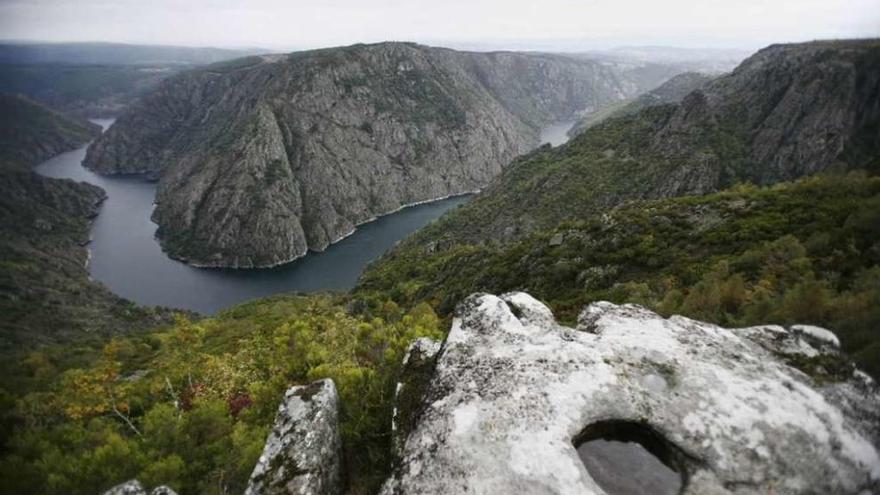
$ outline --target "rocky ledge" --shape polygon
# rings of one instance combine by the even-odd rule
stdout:
[[[651,458],[672,475],[661,481],[661,473],[650,473],[642,490],[669,482],[668,493],[876,493],[880,488],[880,456],[877,451],[880,395],[872,379],[844,364],[831,331],[802,325],[790,329],[774,326],[728,329],[676,316],[666,319],[639,306],[595,303],[584,309],[575,329],[558,325],[549,309],[525,293],[501,295],[473,295],[460,304],[450,334],[437,355],[435,367],[394,476],[386,482],[382,493],[604,493],[636,479]],[[634,443],[644,446],[643,462],[608,452]],[[828,373],[810,376],[818,367],[841,370],[831,380]],[[597,441],[607,442],[604,460],[591,445]]]

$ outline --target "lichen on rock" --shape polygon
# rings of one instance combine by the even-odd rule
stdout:
[[[137,479],[133,479],[115,486],[104,492],[103,495],[177,495],[176,492],[169,487],[164,485],[159,486],[148,492]]]
[[[440,350],[441,343],[428,338],[419,338],[410,345],[405,354],[399,380],[395,389],[394,408],[392,418],[392,441],[395,455],[401,455],[405,440],[416,423],[421,410],[422,397],[426,392],[433,372],[435,359]]]
[[[471,296],[460,304],[450,332],[440,352],[423,403],[424,410],[405,443],[402,457],[382,493],[605,493],[579,458],[575,445],[587,434],[614,434],[613,424],[645,433],[683,479],[682,493],[860,493],[880,490],[880,455],[877,450],[880,413],[880,392],[872,379],[857,371],[835,382],[818,380],[788,365],[786,355],[829,356],[833,346],[814,347],[797,331],[774,326],[728,329],[678,316],[666,319],[640,306],[596,302],[583,310],[576,329],[557,324],[549,308],[525,293]]]
[[[245,495],[267,494],[334,494],[342,492],[342,468],[341,441],[339,433],[339,399],[333,380],[323,379],[306,386],[291,387],[286,393],[276,418],[274,426],[258,462],[251,475]]]

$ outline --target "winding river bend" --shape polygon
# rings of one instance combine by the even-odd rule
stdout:
[[[156,226],[150,219],[157,185],[136,176],[104,176],[92,172],[81,165],[87,146],[61,154],[37,166],[36,171],[44,176],[82,181],[102,187],[109,195],[92,226],[89,271],[92,278],[103,283],[116,294],[144,305],[158,305],[187,309],[210,315],[230,305],[277,293],[294,291],[307,292],[350,289],[369,262],[377,258],[397,242],[446,212],[470,200],[466,195],[405,208],[358,227],[355,233],[319,253],[311,253],[291,263],[271,269],[242,270],[222,269],[199,269],[168,258],[162,251],[155,237]],[[558,125],[548,127],[541,136],[542,142],[550,142],[555,145],[565,140]],[[92,120],[107,129],[113,120]]]

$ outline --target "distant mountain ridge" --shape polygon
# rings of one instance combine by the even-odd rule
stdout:
[[[122,44],[114,43],[46,43],[0,42],[0,92],[20,93],[65,113],[86,118],[98,118],[116,115],[140,96],[155,87],[159,82],[184,69],[262,52],[262,50],[239,50]]]
[[[714,78],[697,72],[686,72],[677,75],[657,87],[630,100],[608,107],[604,110],[587,115],[576,123],[568,132],[568,136],[574,136],[586,129],[595,125],[608,118],[634,114],[644,108],[665,104],[678,104],[688,94],[706,84]]]
[[[580,134],[561,148],[542,148],[517,160],[475,200],[445,217],[442,221],[415,236],[421,242],[474,243],[518,238],[537,229],[550,228],[561,221],[620,205],[623,201],[709,193],[742,182],[770,184],[824,171],[854,169],[880,170],[880,40],[851,40],[768,46],[745,61],[732,73],[717,78],[688,94],[680,103],[647,107],[636,113],[608,119]]]
[[[583,303],[592,301],[635,302],[659,309],[666,315],[678,314],[732,326],[803,321],[839,330],[844,349],[876,377],[880,340],[877,335],[880,270],[880,208],[880,40],[854,40],[771,46],[756,53],[730,74],[712,80],[686,95],[680,103],[654,105],[608,118],[557,147],[544,146],[520,158],[471,201],[407,238],[366,269],[353,293],[390,295],[402,308],[428,302],[442,314],[448,314],[463,297],[476,291],[498,293],[527,289],[574,322]]]
[[[350,233],[357,225],[408,204],[472,191],[486,185],[511,159],[537,145],[540,125],[592,111],[646,89],[628,79],[626,74],[599,63],[562,56],[506,52],[470,53],[406,43],[380,43],[240,59],[181,74],[171,79],[120,118],[90,149],[85,164],[102,173],[149,173],[161,178],[154,217],[164,249],[172,256],[200,266],[262,267],[283,263],[305,254],[308,249],[320,250]]]
[[[38,42],[0,42],[0,64],[58,64],[81,65],[152,65],[163,64],[202,65],[270,51],[256,48],[248,49],[229,49],[210,47],[194,47],[163,45],[147,45],[101,42],[44,43]]]

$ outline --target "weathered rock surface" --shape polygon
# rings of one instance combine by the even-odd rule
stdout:
[[[163,485],[159,486],[148,492],[141,484],[138,480],[129,480],[110,489],[104,492],[103,495],[177,495],[176,492],[169,487]]]
[[[341,442],[338,429],[339,417],[339,400],[333,380],[323,379],[306,386],[298,386],[288,389],[263,452],[252,474],[245,495],[280,494],[321,495],[342,493],[343,484]]]
[[[138,480],[130,480],[113,487],[106,491],[105,491],[103,495],[145,495],[146,491]]]
[[[880,391],[866,375],[853,371],[836,382],[820,382],[787,364],[795,355],[842,359],[831,346],[813,347],[797,332],[774,326],[727,329],[677,316],[665,319],[639,306],[596,303],[584,308],[576,329],[559,326],[548,308],[523,292],[500,296],[472,295],[461,304],[439,356],[424,402],[424,411],[406,442],[402,461],[382,493],[604,493],[577,455],[576,444],[590,439],[641,434],[650,451],[682,475],[683,493],[876,493],[880,488],[880,457],[877,446],[880,439]]]
[[[399,380],[396,386],[394,402],[395,406],[392,419],[392,445],[396,456],[402,455],[405,441],[417,422],[422,409],[422,399],[429,383],[434,370],[435,359],[441,347],[441,343],[428,338],[419,338],[409,346],[404,358]]]
[[[123,116],[90,148],[85,165],[102,173],[145,173],[160,177],[155,217],[163,247],[171,256],[202,266],[262,267],[287,262],[311,250],[321,250],[345,236],[359,224],[409,204],[482,189],[513,158],[537,145],[539,128],[542,124],[599,108],[646,89],[629,83],[617,69],[591,61],[551,55],[508,53],[468,53],[404,43],[381,43],[245,59],[182,74],[169,80]]]

